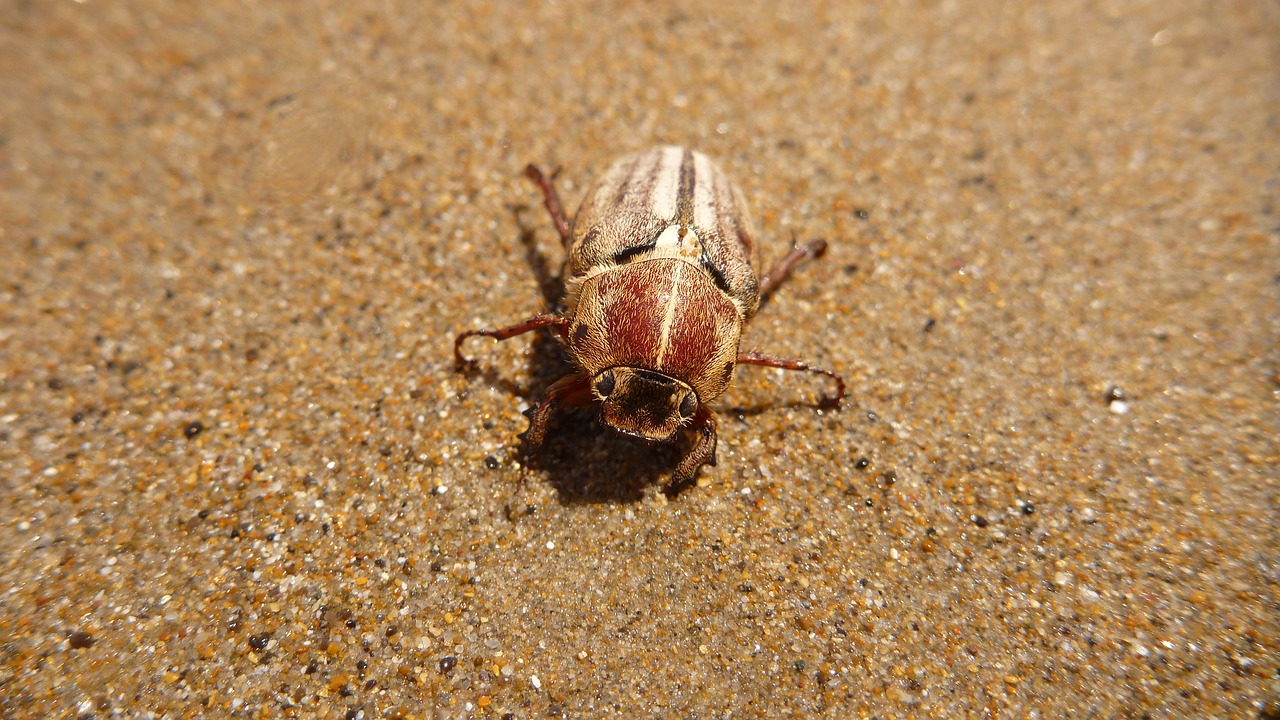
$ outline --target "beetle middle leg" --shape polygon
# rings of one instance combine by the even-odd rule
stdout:
[[[554,185],[554,171],[549,175],[545,174],[533,164],[529,164],[525,171],[527,176],[537,183],[544,197],[544,205],[550,214],[563,243],[567,251],[571,243],[571,233],[569,221]]]
[[[548,314],[539,314],[518,324],[498,329],[483,329],[467,331],[458,335],[455,340],[455,360],[459,368],[468,367],[471,363],[462,353],[461,346],[468,337],[481,336],[491,337],[500,341],[544,327],[553,326],[560,335],[562,339],[566,339],[568,321],[556,315]]]
[[[762,303],[787,279],[796,265],[807,259],[820,257],[827,251],[827,242],[822,239],[818,239],[801,246],[794,246],[790,252],[760,279],[760,298]]]
[[[737,364],[747,364],[820,374],[832,378],[836,383],[836,393],[834,397],[824,396],[820,398],[818,405],[824,408],[838,408],[846,393],[844,378],[832,371],[811,366],[806,361],[774,357],[755,352],[747,352],[740,355],[737,359]]]

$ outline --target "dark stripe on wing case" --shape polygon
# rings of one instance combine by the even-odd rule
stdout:
[[[680,228],[679,233],[681,240],[694,225],[694,194],[696,183],[695,163],[693,153],[686,148],[683,152],[679,170],[677,202],[677,214],[676,221]]]
[[[731,297],[733,296],[727,279],[721,270],[712,263],[704,251],[700,259],[700,265],[712,278],[719,289]]]
[[[614,197],[613,202],[615,206],[621,206],[624,202],[631,189],[632,184],[637,175],[637,168],[645,155],[637,155],[633,161],[627,165],[623,180],[619,185]]]
[[[656,246],[656,238],[645,245],[632,246],[624,249],[614,254],[612,259],[613,265],[621,265],[630,261],[634,257],[652,251]]]

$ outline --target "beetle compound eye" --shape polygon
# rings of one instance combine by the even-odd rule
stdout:
[[[692,393],[687,393],[681,401],[679,411],[682,417],[687,418],[691,418],[695,413],[698,407],[698,402],[696,396]]]
[[[598,379],[595,386],[596,391],[602,398],[607,397],[613,392],[616,383],[614,375],[611,371],[605,371],[599,375]]]

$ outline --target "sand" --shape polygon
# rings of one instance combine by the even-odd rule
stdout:
[[[0,434],[0,716],[8,718],[905,717],[1280,718],[1280,501],[1277,472],[1280,388],[1280,15],[1270,3],[698,3],[170,3],[9,3],[0,22]],[[562,250],[523,165],[555,166],[569,206],[613,157],[658,143],[682,144],[713,155],[748,195],[773,259],[794,239],[828,238],[828,255],[801,268],[750,326],[743,347],[810,360],[846,375],[851,395],[838,412],[816,409],[822,378],[744,367],[722,401],[719,464],[674,498],[661,491],[681,449],[649,447],[604,431],[588,413],[564,416],[538,457],[521,455],[522,413],[567,367],[546,336],[468,344],[480,370],[461,375],[450,358],[455,333],[514,322],[551,306]]]

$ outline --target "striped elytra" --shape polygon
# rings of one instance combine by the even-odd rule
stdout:
[[[530,428],[522,435],[533,450],[541,444],[555,409],[597,404],[602,423],[622,433],[651,441],[670,442],[685,428],[694,431],[695,441],[671,477],[673,485],[690,482],[703,464],[715,465],[716,419],[708,404],[729,388],[736,364],[753,364],[825,374],[837,383],[836,395],[820,400],[822,407],[837,407],[845,392],[840,376],[798,361],[739,351],[742,327],[799,261],[823,254],[827,244],[822,239],[794,249],[763,278],[757,272],[758,245],[743,194],[705,154],[665,145],[619,159],[596,179],[570,225],[550,178],[530,164],[526,173],[541,187],[545,204],[568,251],[563,308],[556,314],[541,314],[508,328],[464,332],[455,339],[455,356],[460,366],[469,365],[460,348],[466,338],[480,334],[501,340],[542,327],[554,328],[576,368],[549,388],[543,400],[529,410]]]

